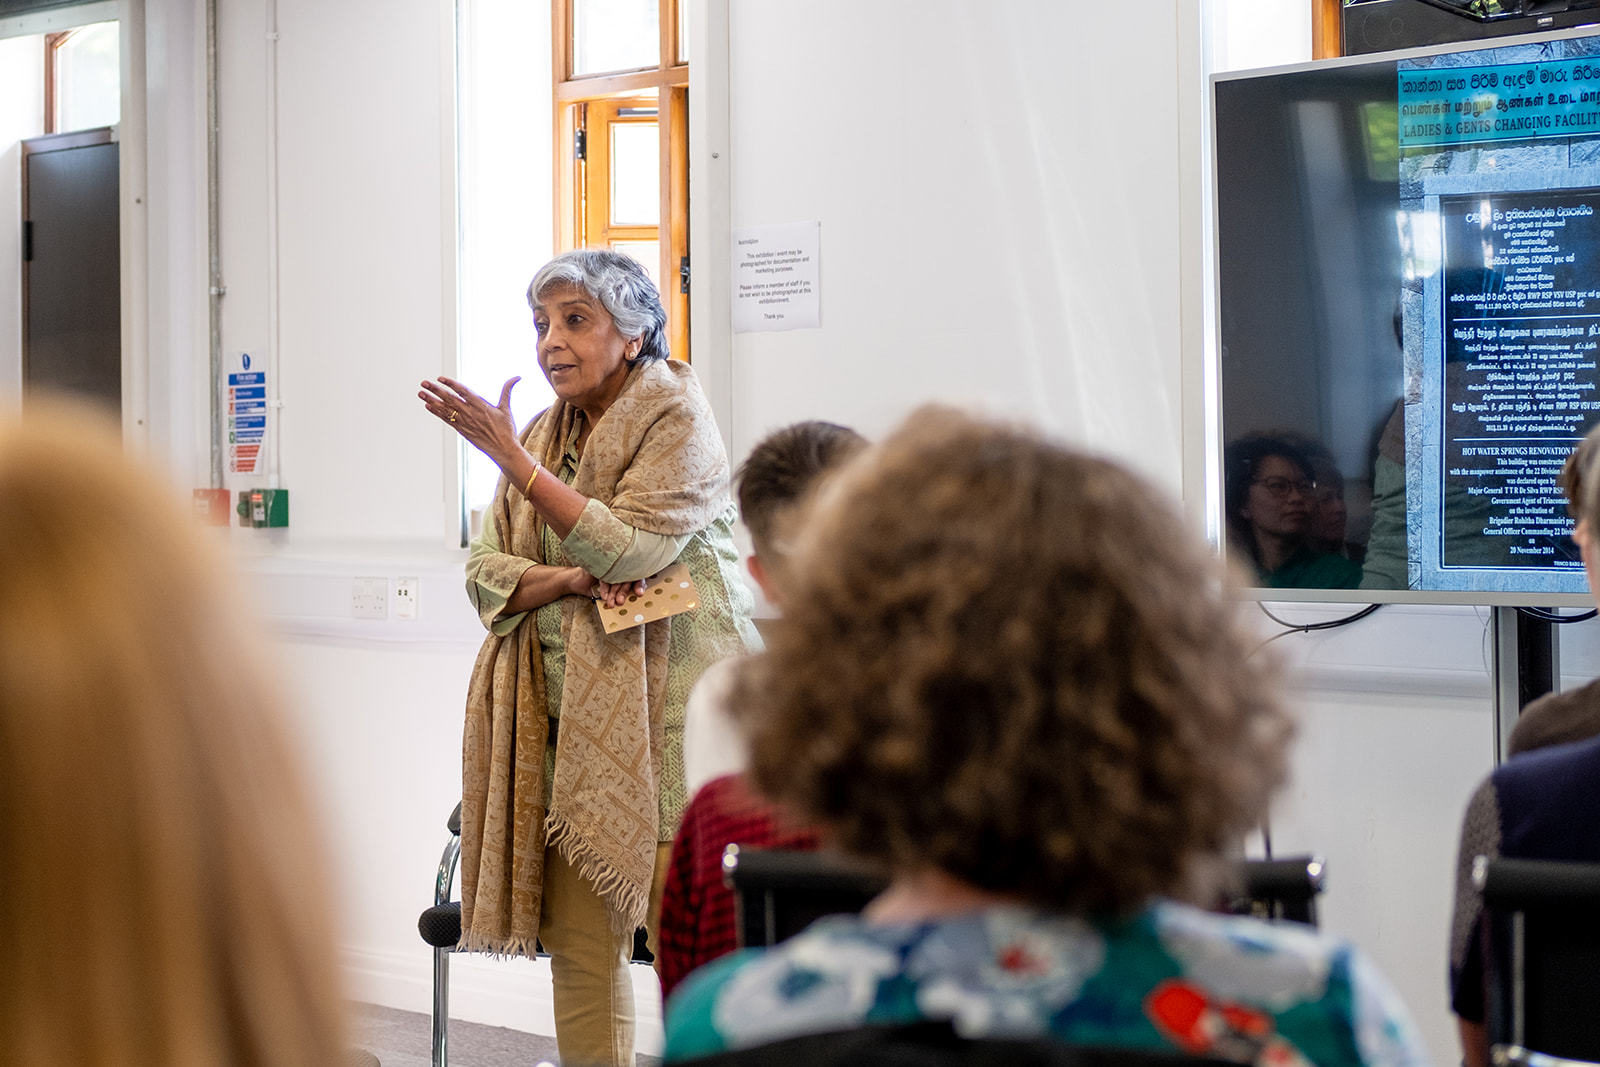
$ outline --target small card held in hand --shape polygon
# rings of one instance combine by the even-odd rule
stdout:
[[[647,580],[644,594],[631,594],[621,607],[606,607],[596,602],[603,628],[608,634],[689,611],[697,606],[698,596],[686,566],[676,562]]]

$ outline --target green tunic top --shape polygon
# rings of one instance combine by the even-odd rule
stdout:
[[[1362,565],[1333,553],[1318,553],[1307,547],[1302,547],[1274,571],[1263,573],[1262,584],[1269,588],[1352,589],[1360,586],[1362,577]]]
[[[682,537],[658,534],[628,526],[599,501],[590,498],[573,530],[562,540],[546,523],[541,548],[551,565],[578,565],[604,581],[617,583],[649,577],[677,559],[687,565],[699,595],[699,607],[671,618],[665,717],[666,734],[659,803],[660,841],[671,841],[687,802],[682,753],[684,707],[690,690],[706,666],[720,659],[760,648],[760,638],[750,620],[754,600],[739,575],[732,526],[736,513],[731,503],[707,528]],[[486,628],[499,636],[512,632],[526,613],[502,614],[521,577],[521,571],[505,572],[505,584],[495,584],[475,564],[484,556],[502,552],[494,522],[490,521],[472,544],[468,564],[468,592]],[[534,621],[540,646],[548,715],[554,721],[559,719],[566,663],[561,600],[536,608]],[[560,468],[550,471],[570,486],[576,477],[579,458],[575,435],[567,441]],[[546,802],[554,779],[556,744],[546,746]]]

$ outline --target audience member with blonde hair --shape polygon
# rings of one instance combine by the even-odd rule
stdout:
[[[834,847],[886,867],[891,885],[861,916],[827,918],[774,949],[733,954],[692,975],[667,1007],[667,1060],[749,1050],[754,1062],[820,1062],[843,1041],[870,1063],[874,1046],[948,1021],[959,1035],[1173,1051],[1239,1063],[1408,1065],[1427,1062],[1402,1004],[1356,950],[1307,928],[1211,914],[1181,901],[1210,899],[1209,879],[1284,778],[1289,725],[1217,564],[1164,498],[1119,466],[1047,442],[1033,433],[928,408],[842,470],[819,494],[796,534],[784,576],[785,624],[741,671],[734,692],[750,732],[752,781],[766,796],[825,828]]]
[[[77,409],[31,401],[24,415],[0,418],[0,855],[6,859],[0,898],[0,1029],[7,1063],[184,1067],[335,1064],[342,1060],[343,1008],[331,964],[328,873],[267,684],[222,594],[231,588],[169,487],[124,455],[112,429]]]

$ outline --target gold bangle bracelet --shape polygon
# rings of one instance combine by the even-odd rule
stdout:
[[[526,497],[530,496],[532,487],[540,472],[540,464],[535,460],[532,473],[524,488],[523,495]]]

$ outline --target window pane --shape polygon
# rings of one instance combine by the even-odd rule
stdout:
[[[656,122],[617,122],[610,126],[612,142],[611,147],[612,182],[611,195],[611,226],[659,225],[660,191],[659,130]]]
[[[573,74],[580,75],[643,68],[654,68],[660,64],[660,36],[658,0],[573,0]]]
[[[70,34],[56,49],[57,133],[113,125],[120,120],[119,32],[117,22],[106,22],[83,27]]]
[[[690,57],[688,7],[691,0],[678,0],[678,29],[677,54],[676,61],[680,64],[688,64]]]
[[[659,267],[660,255],[659,240],[617,240],[611,242],[610,249],[630,256],[640,263],[660,290]]]
[[[529,61],[526,42],[550,31],[549,8],[522,0],[473,0],[472,18],[463,22],[462,61],[456,68],[462,111],[457,143],[459,252],[457,278],[459,361],[454,376],[491,400],[498,398],[502,383],[513,375],[523,376],[512,395],[513,421],[520,428],[553,400],[553,394],[537,363],[536,338],[524,292],[536,269],[550,256],[554,245],[550,162],[552,85],[549,64]],[[470,510],[490,504],[500,470],[483,452],[462,442],[466,466],[465,501]],[[514,128],[519,136],[503,135]]]

